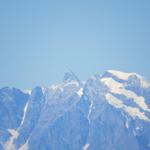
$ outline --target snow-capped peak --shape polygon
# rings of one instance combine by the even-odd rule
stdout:
[[[126,81],[133,80],[138,80],[139,82],[139,86],[143,87],[141,88],[146,88],[150,87],[150,83],[144,79],[145,78],[140,75],[136,73],[132,72],[131,73],[123,72],[115,70],[109,70],[108,69],[107,74],[111,75],[110,74],[114,77],[118,78],[118,79]]]
[[[23,91],[23,92],[27,94],[31,95],[32,90],[28,89]]]
[[[115,70],[108,70],[107,72],[115,76],[120,79],[124,80],[128,80],[129,77],[133,75],[138,75],[135,73],[131,73],[123,72]]]
[[[105,84],[108,88],[108,92],[107,90],[105,97],[107,98],[105,99],[109,101],[109,103],[110,103],[116,107],[121,108],[131,108],[129,109],[124,109],[129,111],[127,111],[132,117],[137,116],[131,112],[133,112],[133,110],[131,109],[138,110],[139,114],[137,117],[140,117],[138,118],[142,119],[144,115],[145,118],[147,118],[144,113],[139,110],[142,109],[144,111],[150,112],[150,109],[145,102],[145,101],[144,97],[140,96],[139,96],[134,92],[130,90],[126,89],[124,83],[122,83],[112,78],[114,77],[104,77],[100,79],[100,82],[104,83],[104,86]],[[120,95],[126,97],[127,100],[131,100],[139,107],[131,107],[125,104],[124,105],[124,101],[119,100],[119,98],[114,95]],[[121,74],[122,76],[122,73],[119,73],[119,75]],[[143,119],[146,120],[150,120],[148,119]],[[140,116],[141,115],[143,116]]]

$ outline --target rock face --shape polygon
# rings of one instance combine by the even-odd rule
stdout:
[[[149,82],[139,75],[135,73],[126,73],[118,71],[110,70],[101,75],[103,76],[96,75],[83,82],[79,80],[73,72],[67,72],[64,77],[63,83],[49,86],[51,87],[37,87],[33,89],[31,93],[28,93],[15,88],[8,88],[8,87],[0,89],[0,150],[150,150],[150,86]]]

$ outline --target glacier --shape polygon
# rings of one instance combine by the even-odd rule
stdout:
[[[150,150],[150,82],[140,75],[136,73],[128,73],[115,70],[109,70],[102,74],[95,75],[84,81],[80,81],[78,77],[71,71],[65,73],[62,83],[50,85],[49,87],[38,86],[31,90],[22,90],[12,87],[5,87],[0,89],[0,150]]]

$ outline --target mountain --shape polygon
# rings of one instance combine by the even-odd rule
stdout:
[[[128,73],[112,70],[108,70],[102,75],[95,75],[91,77],[86,81],[80,81],[76,75],[71,71],[66,73],[62,83],[49,86],[50,87],[36,87],[31,91],[24,91],[14,88],[7,87],[0,89],[0,150],[150,150],[150,83],[143,77],[135,73]]]

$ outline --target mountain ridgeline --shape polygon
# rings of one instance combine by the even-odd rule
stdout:
[[[0,89],[0,150],[150,150],[150,83],[141,76],[135,73],[128,73],[112,70],[108,70],[102,75],[96,75],[91,77],[86,81],[80,81],[76,75],[71,71],[66,73],[62,83],[49,86],[50,87],[36,87],[32,90],[23,91],[15,88],[5,87]]]

